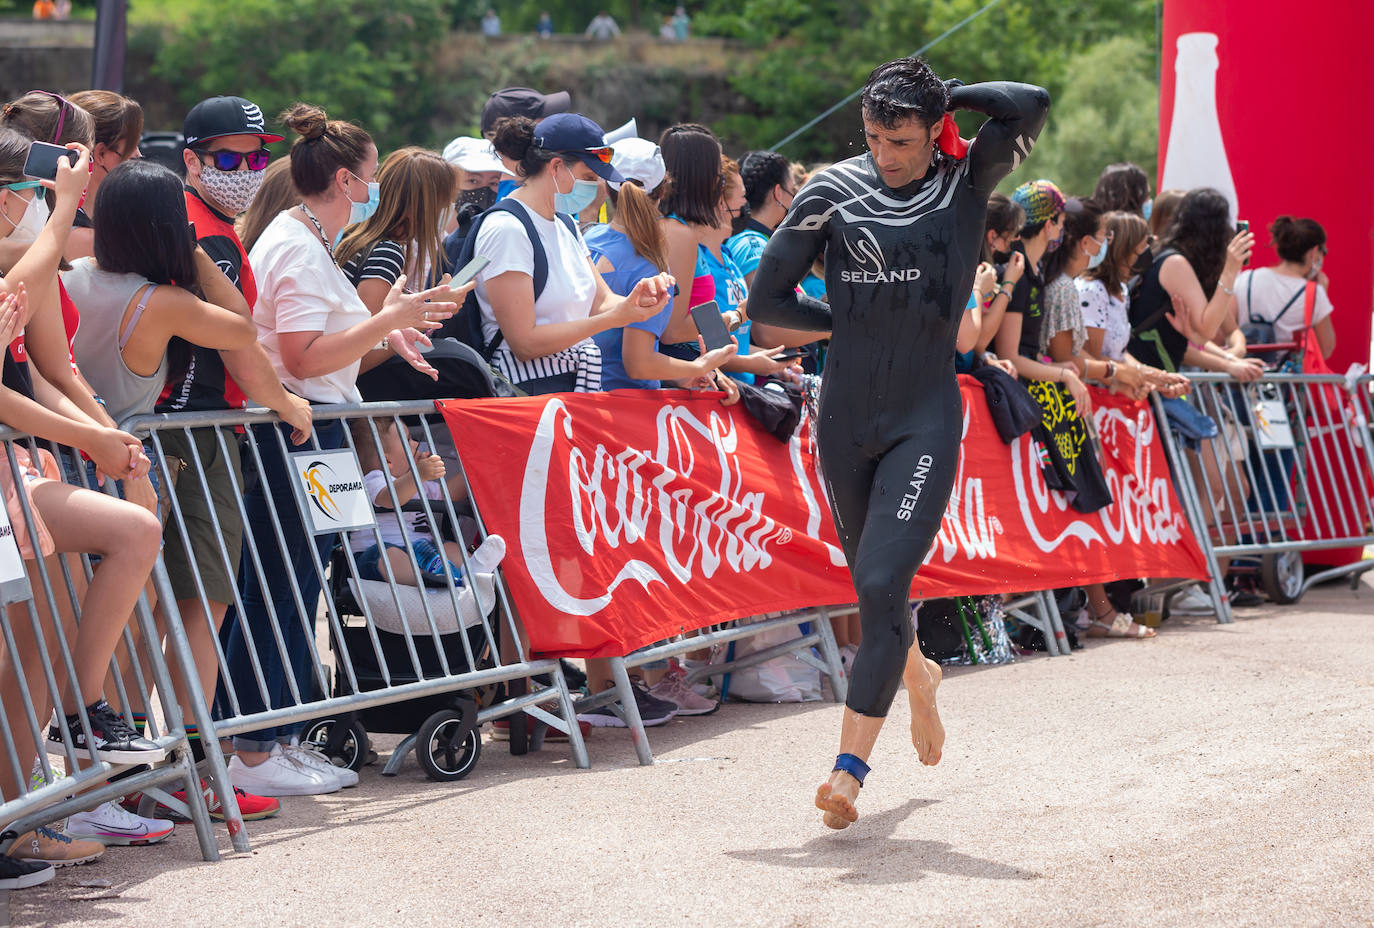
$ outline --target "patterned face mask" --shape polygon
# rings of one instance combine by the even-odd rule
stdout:
[[[458,198],[458,205],[462,205],[470,203],[478,207],[479,211],[484,211],[495,203],[497,199],[497,192],[489,187],[479,187],[473,189],[461,191]]]
[[[247,209],[256,195],[264,179],[265,171],[223,171],[206,164],[202,168],[200,179],[207,193],[231,216],[235,216]]]

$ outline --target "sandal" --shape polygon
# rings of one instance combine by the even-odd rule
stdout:
[[[1102,617],[1095,616],[1089,630],[1090,637],[1114,637],[1144,639],[1156,637],[1154,630],[1134,622],[1133,617],[1128,613],[1116,613],[1111,625],[1102,620]],[[1136,632],[1132,633],[1130,629],[1133,624],[1136,628]]]

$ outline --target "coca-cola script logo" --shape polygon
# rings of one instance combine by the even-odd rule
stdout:
[[[818,497],[815,476],[806,468],[799,440],[793,438],[789,454],[796,488],[806,510],[788,527],[764,512],[770,502],[760,490],[747,487],[739,452],[740,435],[728,410],[712,410],[704,420],[685,407],[666,403],[655,417],[655,446],[652,450],[600,442],[589,450],[576,440],[576,424],[563,399],[551,398],[543,408],[524,471],[520,503],[520,535],[525,565],[544,599],[561,613],[589,617],[608,606],[621,584],[636,583],[647,591],[657,584],[685,585],[697,577],[709,579],[724,570],[742,574],[769,568],[777,548],[800,541],[824,545],[833,566],[844,566],[842,554],[834,545],[819,540],[829,521],[829,510]],[[575,544],[603,575],[615,570],[602,590],[569,589],[559,569],[569,569],[569,558],[557,555]],[[549,519],[549,512],[570,509],[571,520]],[[589,581],[585,571],[577,572],[584,585]]]
[[[1156,431],[1153,417],[1144,405],[1120,407],[1102,403],[1095,405],[1093,417],[1101,443],[1103,471],[1114,502],[1089,516],[1075,513],[1067,525],[1055,531],[1065,515],[1071,512],[1067,496],[1050,490],[1044,480],[1039,456],[1031,452],[1032,440],[1025,435],[1012,445],[1013,475],[1021,513],[1029,536],[1042,553],[1056,551],[1067,539],[1076,538],[1086,546],[1124,543],[1174,545],[1189,535],[1183,515],[1175,511],[1167,470],[1158,476],[1154,472]]]

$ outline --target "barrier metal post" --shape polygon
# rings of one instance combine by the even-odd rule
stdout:
[[[173,500],[169,529],[189,551],[195,550],[182,500],[195,499],[209,515],[214,543],[191,564],[196,596],[219,670],[222,692],[216,720],[205,700],[191,694],[188,707],[203,732],[210,777],[228,815],[239,816],[218,741],[231,735],[274,729],[278,738],[310,722],[316,748],[325,745],[323,730],[356,712],[370,724],[392,724],[384,707],[409,702],[467,720],[453,731],[473,743],[481,740],[473,726],[527,709],[567,732],[576,765],[589,763],[558,661],[527,659],[501,575],[474,568],[465,544],[452,544],[430,565],[419,554],[417,526],[462,526],[464,513],[487,535],[454,451],[447,476],[419,494],[413,488],[427,484],[411,454],[393,475],[383,431],[405,446],[411,435],[438,452],[455,444],[431,426],[432,401],[315,407],[315,433],[307,446],[292,448],[271,412],[258,410],[143,416],[122,425],[144,436],[165,460],[164,436],[179,432],[191,452]],[[362,481],[366,468],[380,471],[382,513],[398,513],[399,546],[388,549]],[[209,446],[227,457],[230,442],[243,441],[243,482],[229,469],[212,479],[196,434],[213,436]],[[522,696],[490,702],[488,688],[548,673],[551,685]],[[214,570],[236,578],[227,605],[212,602],[206,580]],[[243,524],[242,560],[223,541],[226,519]],[[186,628],[170,641],[196,681]],[[221,635],[209,616],[226,605],[235,624]],[[364,574],[358,561],[371,545],[379,547],[375,574]],[[476,698],[486,699],[480,710],[459,711]],[[399,749],[385,772],[394,773],[403,759]],[[216,507],[217,489],[221,500],[233,499],[233,510]],[[502,658],[502,641],[513,643],[512,658]],[[544,713],[539,704],[557,704],[559,716]],[[164,573],[162,596],[173,595]],[[244,426],[241,440],[228,432]]]
[[[165,730],[157,734],[151,725],[146,735],[165,752],[162,760],[146,764],[115,764],[99,759],[85,709],[78,709],[79,725],[89,747],[79,754],[73,747],[73,733],[61,711],[52,712],[53,725],[60,733],[68,776],[58,778],[48,757],[47,718],[41,718],[33,697],[44,687],[46,700],[57,709],[62,708],[64,689],[69,688],[78,707],[90,705],[98,694],[81,692],[67,630],[80,627],[83,594],[64,554],[54,554],[62,569],[64,600],[56,596],[47,560],[31,540],[36,557],[22,561],[9,518],[1,541],[8,578],[0,583],[0,638],[4,643],[3,683],[7,698],[0,708],[0,739],[4,746],[8,773],[17,791],[13,796],[0,795],[0,822],[6,827],[0,838],[1,850],[22,833],[136,791],[155,791],[175,783],[187,791],[186,807],[204,860],[217,861],[219,852],[178,706],[171,696],[170,672],[156,646],[160,634],[145,596],[140,597],[133,614],[144,648],[148,677],[144,677],[134,640],[126,627],[122,637],[131,657],[137,693],[144,707],[151,708],[150,688],[160,695]],[[6,471],[29,540],[41,537],[14,444],[25,437],[6,429],[0,436],[4,446]],[[40,474],[47,452],[27,438],[25,468]],[[35,775],[29,778],[16,736],[16,721],[31,740],[24,747],[35,754]],[[129,688],[112,659],[114,694],[127,713],[131,704]],[[23,637],[16,635],[14,606],[21,604],[29,627]],[[89,560],[82,554],[81,582],[91,577]],[[32,679],[24,666],[41,667],[41,680]],[[55,640],[61,663],[53,661],[48,638]],[[30,580],[37,576],[41,602]],[[115,493],[112,481],[106,492]],[[40,601],[46,614],[39,615]]]

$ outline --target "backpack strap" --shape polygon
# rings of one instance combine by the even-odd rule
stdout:
[[[485,216],[496,210],[506,212],[518,219],[529,237],[532,247],[533,269],[532,280],[534,299],[538,299],[547,284],[549,268],[546,252],[529,211],[522,206],[517,206],[508,199],[500,201],[488,210]],[[489,344],[484,345],[482,350],[483,358],[489,361],[497,349],[504,341],[504,336],[499,330]],[[566,214],[556,213],[557,217],[576,235],[576,225],[572,217]],[[468,237],[475,247],[477,222],[474,226]]]
[[[1308,293],[1307,300],[1307,321],[1306,325],[1310,325],[1310,320],[1314,298],[1313,293],[1315,286],[1314,282],[1308,281],[1294,293],[1275,317],[1273,321],[1276,324],[1296,302],[1305,292]]]

